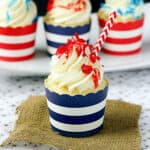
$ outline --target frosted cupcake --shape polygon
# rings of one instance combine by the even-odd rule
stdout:
[[[35,52],[34,53],[35,36],[36,28],[37,12],[36,5],[30,0],[1,0],[0,3],[0,60],[7,61],[21,61],[25,60],[30,59],[34,56]]]
[[[104,43],[103,52],[104,52],[108,54],[117,55],[128,55],[135,54],[139,52],[140,52],[142,45],[142,30],[144,21],[143,4],[143,0],[116,0],[106,0],[105,3],[106,4],[102,4],[100,9],[99,10],[98,15],[100,27],[103,28],[109,16],[109,13],[114,10],[116,10],[118,12],[118,16],[115,21],[115,23],[107,39],[105,45]]]
[[[101,130],[103,126],[104,114],[106,99],[108,88],[108,81],[104,77],[103,67],[100,63],[100,59],[97,55],[93,50],[93,46],[88,44],[85,40],[79,38],[77,34],[64,45],[60,46],[57,50],[56,55],[52,56],[51,67],[51,72],[49,76],[45,81],[46,94],[47,98],[47,102],[49,110],[51,126],[53,130],[64,136],[79,137],[83,137],[92,135],[96,133]]]
[[[48,52],[50,55],[55,54],[56,51],[59,46],[66,43],[68,39],[72,37],[76,31],[83,39],[85,39],[87,42],[89,39],[89,35],[91,23],[91,17],[90,19],[91,9],[91,5],[89,1],[90,0],[50,0],[48,4],[47,15],[46,13],[45,20],[45,28],[47,40],[47,45]]]

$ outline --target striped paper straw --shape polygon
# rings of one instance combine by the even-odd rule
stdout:
[[[112,11],[114,12],[110,13],[109,18],[104,27],[98,39],[94,48],[94,51],[99,52],[100,52],[101,49],[108,35],[110,30],[112,27],[114,23],[114,21],[117,16],[117,12],[116,11]]]

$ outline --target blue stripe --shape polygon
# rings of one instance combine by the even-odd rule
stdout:
[[[60,130],[56,128],[52,125],[51,124],[52,129],[61,135],[69,137],[76,137],[77,138],[90,136],[96,134],[97,133],[98,135],[100,130],[101,131],[103,127],[103,125],[102,125],[99,127],[93,130],[85,132],[68,132],[61,130]]]
[[[107,94],[108,90],[108,87],[103,88],[105,89],[98,91],[100,92],[95,93],[91,93],[84,96],[80,95],[71,96],[66,94],[62,95],[60,95],[54,92],[52,92],[47,89],[45,89],[46,91],[46,95],[49,102],[50,100],[50,102],[60,106],[69,107],[77,108],[80,107],[85,107],[95,105],[101,102],[106,99]]]
[[[103,107],[103,109],[96,113],[84,116],[70,116],[62,115],[52,111],[52,110],[49,109],[50,118],[51,116],[53,119],[62,123],[69,124],[82,124],[91,123],[98,120],[104,116],[105,107],[104,109]]]
[[[66,44],[64,43],[59,43],[47,40],[47,42],[48,46],[55,47],[53,48],[58,48],[60,46]]]
[[[73,36],[76,31],[78,34],[83,34],[89,32],[91,27],[91,23],[87,24],[83,26],[73,27],[68,27],[56,26],[45,24],[44,23],[45,29],[47,32],[58,34],[61,35],[68,35]]]
[[[60,43],[48,40],[47,41],[48,46],[50,46],[56,48],[61,47],[59,46],[63,45],[67,43]],[[87,40],[87,43],[89,43],[89,40]]]

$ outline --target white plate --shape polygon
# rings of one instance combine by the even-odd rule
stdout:
[[[38,75],[48,75],[50,71],[50,64],[49,66],[50,59],[47,55],[45,49],[46,51],[46,41],[45,39],[43,26],[42,19],[39,20],[39,25],[37,34],[36,45],[37,53],[35,58],[31,60],[22,62],[4,62],[0,61],[0,72],[2,71],[8,74],[15,75],[27,76]],[[150,26],[149,28],[150,21],[150,17],[149,13],[150,3],[145,5],[145,19],[144,30],[143,47],[142,51],[138,54],[130,56],[114,56],[103,54],[101,54],[103,62],[105,66],[105,71],[108,72],[136,69],[150,68]],[[98,25],[97,21],[96,14],[92,14],[92,21],[91,40],[90,40],[92,44],[96,42],[96,40],[98,37]]]

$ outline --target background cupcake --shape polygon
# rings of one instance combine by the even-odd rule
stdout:
[[[36,29],[37,11],[36,6],[32,1],[28,0],[2,0],[4,1],[0,1],[0,60],[9,61],[17,61],[26,60],[32,58],[34,55],[34,46],[35,40],[34,42]]]
[[[99,61],[101,59],[97,55],[93,50],[93,46],[88,44],[84,41],[86,40],[80,39],[77,35],[71,39],[64,45],[58,48],[56,55],[52,56],[51,67],[51,73],[45,82],[47,101],[48,106],[50,115],[50,120],[52,128],[59,133],[66,136],[76,137],[80,137],[87,136],[94,134],[100,130],[103,126],[104,114],[107,93],[108,87],[108,83],[104,76],[103,72],[103,68]]]
[[[105,3],[106,4],[102,4],[100,9],[99,10],[98,15],[100,27],[103,28],[108,18],[110,12],[112,12],[112,10],[117,10],[118,14],[118,16],[115,21],[115,23],[111,31],[110,32],[105,44],[104,43],[103,52],[114,55],[128,55],[137,53],[141,50],[142,42],[142,29],[144,21],[143,4],[143,0],[123,0],[119,1],[113,0],[106,0]]]
[[[48,4],[48,8],[47,13],[45,17],[45,27],[49,54],[54,54],[59,46],[66,43],[69,38],[73,36],[76,31],[80,36],[86,40],[89,40],[89,36],[91,20],[90,16],[91,10],[91,5],[89,1],[90,0],[50,0]]]

